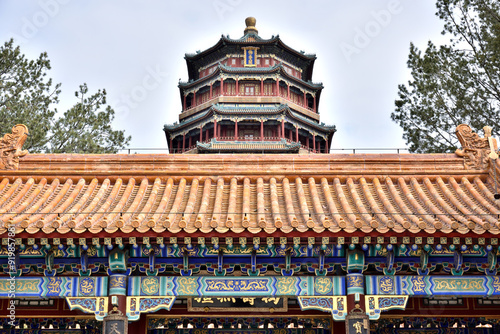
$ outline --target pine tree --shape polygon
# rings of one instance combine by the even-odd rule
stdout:
[[[443,34],[450,36],[450,45],[437,46],[430,41],[424,53],[411,43],[408,64],[413,79],[406,85],[399,85],[399,99],[395,101],[396,109],[391,115],[392,120],[398,123],[404,130],[403,136],[412,152],[452,152],[460,145],[455,134],[455,127],[463,123],[470,125],[473,130],[480,133],[484,125],[494,126],[493,134],[498,136],[500,120],[500,4],[495,0],[437,0],[437,16],[444,21]]]
[[[89,95],[87,85],[83,84],[75,94],[79,101],[59,118],[55,107],[59,101],[60,84],[53,84],[51,79],[46,77],[50,67],[50,62],[46,53],[42,53],[36,60],[28,60],[17,45],[15,47],[12,39],[0,47],[0,120],[0,135],[11,132],[12,127],[17,124],[24,124],[28,127],[30,135],[24,146],[30,153],[41,152],[66,153],[116,153],[118,149],[125,147],[130,141],[131,137],[125,137],[124,131],[113,130],[110,124],[114,118],[114,110],[106,102],[106,90],[99,90],[94,95]]]

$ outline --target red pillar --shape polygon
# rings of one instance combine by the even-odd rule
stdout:
[[[212,82],[210,85],[210,93],[209,98],[212,99],[213,95],[213,91]]]
[[[281,124],[281,138],[284,138],[285,134],[284,119],[282,119]]]
[[[309,137],[307,137],[306,144],[307,149],[309,149]]]
[[[209,129],[206,129],[206,137],[205,135],[207,141],[209,138]]]
[[[186,100],[187,96],[185,95],[184,94],[183,101],[183,110],[186,110]]]
[[[196,100],[196,92],[194,92],[193,95],[193,101],[192,106],[195,107],[197,105]]]
[[[182,150],[183,153],[185,149],[185,134],[183,134]]]
[[[313,152],[316,152],[316,145],[315,136],[313,133]]]
[[[239,81],[237,77],[236,82],[236,87],[235,85],[236,90],[236,94],[238,97],[239,93]]]
[[[287,84],[287,98],[290,99],[290,86],[291,85]]]
[[[192,136],[189,136],[188,144],[189,142],[188,147],[189,149],[192,145]]]
[[[317,112],[316,101],[316,96],[314,96],[313,99],[314,104],[313,108],[315,113]]]
[[[216,138],[218,138],[217,131],[217,122],[215,118],[214,120],[214,138],[218,139]]]
[[[289,134],[289,140],[292,141],[292,131],[290,131]]]
[[[199,141],[202,142],[203,140],[203,130],[201,126],[200,129],[200,136]]]
[[[223,78],[221,78],[220,89],[220,94],[221,96],[225,95],[222,93],[224,93]]]
[[[297,126],[296,128],[296,132],[295,130],[296,134],[295,132],[296,138],[296,142],[299,142],[299,131]]]
[[[328,135],[327,138],[325,142],[325,153],[327,154],[329,153],[328,140]]]
[[[265,79],[261,78],[261,88],[260,95],[263,96],[264,94],[264,80]]]
[[[274,95],[279,96],[279,78],[277,78],[276,81],[276,94]]]
[[[173,140],[171,136],[169,141],[170,143],[169,148],[169,152],[172,153],[173,153],[174,149],[173,144]]]
[[[238,140],[238,123],[239,122],[235,121],[234,137],[234,140]]]
[[[264,135],[264,134],[263,119],[262,121],[261,119],[260,131],[260,135],[261,141],[263,141]]]
[[[303,105],[306,109],[307,107],[306,93],[304,90],[303,103]]]

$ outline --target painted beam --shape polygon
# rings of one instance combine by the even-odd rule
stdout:
[[[365,276],[366,295],[385,295],[436,296],[500,296],[500,276]]]
[[[128,292],[128,296],[170,296],[201,297],[226,296],[239,297],[280,296],[284,297],[289,296],[338,296],[346,294],[345,285],[345,277],[341,276],[313,277],[314,276],[304,277],[284,277],[278,276],[264,277],[215,277],[211,276],[189,277],[154,277],[129,277]]]
[[[15,288],[14,292],[16,297],[94,297],[107,296],[108,288],[108,277],[26,277],[11,279],[8,277],[0,277],[0,297],[9,297],[13,290],[13,284],[15,284]]]

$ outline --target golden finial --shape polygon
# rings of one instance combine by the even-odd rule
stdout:
[[[245,20],[246,27],[244,31],[244,34],[246,34],[250,32],[252,32],[256,34],[258,34],[258,31],[255,26],[256,24],[256,19],[253,17],[247,17]]]

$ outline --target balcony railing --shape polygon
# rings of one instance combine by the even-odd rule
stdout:
[[[208,102],[213,100],[221,96],[229,96],[227,97],[240,96],[248,97],[252,96],[256,97],[263,96],[278,96],[297,105],[308,110],[314,113],[314,109],[310,107],[303,103],[289,99],[287,94],[281,94],[277,95],[276,93],[252,94],[246,93],[242,94],[230,93],[225,92],[224,94],[214,94],[212,97],[197,104],[193,104],[182,111],[188,111],[201,105]]]
[[[403,152],[407,152],[410,150],[407,148],[330,148],[328,153],[334,153],[340,151],[343,153],[347,151],[347,153],[358,154],[366,152],[377,153],[387,153],[396,152],[396,154],[400,154]],[[173,149],[163,148],[122,148],[124,149],[119,149],[119,153],[124,152],[128,154],[147,153],[155,154],[168,153],[182,153],[182,149],[172,148]],[[264,137],[264,140],[271,141],[278,141],[283,139],[278,137]],[[307,148],[305,145],[301,144],[301,148],[308,151],[310,153],[312,153],[312,148]],[[196,143],[190,147],[186,147],[184,151],[187,151],[196,148]],[[223,138],[233,138],[231,139],[226,139],[229,141],[234,140],[234,137],[219,137],[219,140],[227,140]],[[207,143],[211,141],[211,139],[202,141],[202,143]],[[290,143],[296,143],[288,139],[285,140]],[[260,141],[260,137],[257,137],[254,141]],[[320,152],[320,153],[324,153],[324,149]]]

